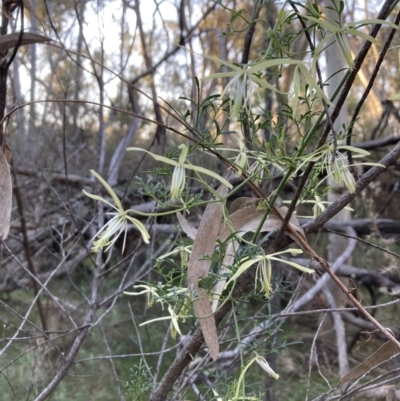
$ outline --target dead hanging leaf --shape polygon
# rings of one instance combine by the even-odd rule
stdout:
[[[12,11],[14,11],[16,7],[12,7],[15,5],[18,5],[20,2],[20,0],[5,0],[3,3],[2,7],[2,11],[5,16],[10,20],[14,20],[15,19],[12,15]],[[12,10],[10,9],[13,8]]]
[[[9,166],[11,162],[11,158],[12,154],[11,150],[8,145],[4,142],[3,145],[3,152],[7,162],[8,162]]]
[[[0,239],[5,240],[8,235],[10,227],[10,223],[12,203],[12,184],[10,170],[9,165],[3,151],[0,147]]]
[[[259,198],[242,197],[234,200],[231,204],[229,210],[229,214],[232,214],[237,211],[243,209],[247,207],[256,207],[258,202],[263,201],[261,200],[263,199]]]
[[[232,234],[232,230],[241,236],[248,232],[252,232],[256,231],[265,213],[265,210],[259,210],[253,206],[238,210],[229,215],[230,223],[230,227],[226,225],[222,226],[218,235],[218,239],[224,241]],[[265,221],[260,231],[263,232],[278,230],[281,226],[281,220],[277,217],[271,214]]]
[[[396,345],[391,342],[392,341],[388,341],[380,347],[377,351],[367,358],[361,363],[354,368],[341,378],[338,386],[342,385],[348,382],[354,381],[358,379],[373,368],[383,362],[387,360],[393,356],[397,349]]]
[[[195,313],[199,319],[199,323],[206,343],[211,356],[215,361],[218,357],[219,347],[218,335],[214,316],[212,314],[212,308],[206,292],[199,285],[199,279],[207,277],[212,260],[203,259],[207,256],[211,256],[214,252],[217,236],[222,215],[222,204],[219,202],[208,204],[206,208],[196,235],[189,261],[187,277],[189,290],[195,292],[196,298],[193,305]],[[228,192],[228,188],[222,184],[217,191],[221,197],[225,197]]]
[[[254,205],[261,199],[253,198],[239,198],[233,202],[229,211],[234,211],[229,215],[231,228],[225,225],[220,228],[218,239],[222,241],[226,240],[232,232],[231,227],[237,236],[241,237],[247,233],[256,231],[265,213],[265,210],[259,210]],[[225,275],[230,271],[228,267],[232,265],[234,261],[234,246],[238,247],[238,241],[232,240],[227,247],[220,273],[221,276]],[[271,212],[263,224],[260,232],[267,232],[279,230],[282,224],[282,219],[275,213]],[[214,312],[218,305],[219,300],[226,283],[228,277],[222,277],[213,288],[213,301],[212,308]],[[296,217],[292,215],[289,223],[290,227],[294,230],[307,242],[304,232],[299,223]],[[302,243],[289,230],[285,230],[287,234],[302,247]],[[277,210],[284,219],[288,209],[287,207],[282,207]]]
[[[241,236],[248,232],[255,232],[264,216],[266,210],[258,209],[253,206],[248,206],[229,215],[231,227],[226,225],[222,226],[217,238],[224,242],[232,232],[231,228],[236,233],[242,232]],[[282,220],[273,210],[264,222],[260,232],[267,232],[279,230],[282,224]],[[299,223],[296,217],[292,215],[288,224],[292,230],[296,231],[303,240],[303,241],[307,242],[304,232]],[[302,247],[302,241],[299,241],[297,237],[287,228],[285,233]],[[284,219],[286,215],[288,208],[284,206],[278,209],[277,210]]]
[[[13,20],[15,19],[12,14],[13,11],[20,5],[21,1],[19,0],[5,0],[3,3],[3,8],[2,6],[3,13],[9,20]],[[42,20],[37,16],[37,15],[34,9],[30,0],[23,0],[24,11],[25,10],[29,12],[29,13],[40,21]]]
[[[191,225],[185,217],[179,212],[177,212],[177,217],[181,227],[183,231],[190,239],[195,240],[197,233],[197,229]]]
[[[22,37],[21,42],[19,42],[20,32],[13,32],[13,33],[5,35],[0,36],[0,51],[3,52],[12,48],[13,48],[19,44],[21,46],[33,44],[38,43],[45,43],[50,41],[51,39],[39,34],[28,32],[24,32]]]

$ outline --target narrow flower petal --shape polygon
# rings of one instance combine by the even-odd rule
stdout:
[[[186,159],[188,152],[189,148],[184,144],[182,144],[177,148],[182,149],[182,150],[181,154],[179,158],[179,164],[182,165],[183,165]]]
[[[311,274],[315,273],[315,270],[313,269],[307,268],[302,266],[298,264],[297,263],[282,259],[273,257],[271,256],[269,259],[281,262],[282,263],[289,265],[305,273]]]
[[[88,193],[86,190],[82,190],[82,191],[85,195],[86,196],[97,201],[99,201],[106,204],[111,207],[118,211],[120,210],[117,208],[105,199],[100,196]]]
[[[236,72],[223,72],[219,73],[215,73],[201,79],[201,81],[223,78],[235,77],[238,73]]]
[[[338,150],[348,150],[354,153],[358,153],[362,155],[363,156],[369,156],[370,154],[371,153],[366,150],[362,149],[352,146],[346,145],[340,145],[339,147],[338,145]],[[357,155],[353,155],[353,157],[355,156]]]
[[[266,371],[269,376],[277,380],[279,379],[279,375],[275,373],[269,365],[265,358],[257,354],[256,358],[256,362]]]
[[[92,170],[89,171],[98,179],[108,192],[113,199],[115,203],[115,204],[120,211],[123,211],[123,208],[119,198],[118,197],[114,191],[110,186],[96,171]]]
[[[176,166],[180,164],[176,161],[163,156],[160,156],[141,148],[135,147],[131,147],[126,149],[128,151],[141,151],[146,153],[150,155],[156,160],[169,165]]]
[[[141,234],[142,236],[143,241],[147,244],[151,243],[150,242],[150,235],[148,231],[145,227],[142,222],[135,218],[125,215],[126,219],[132,222],[137,228]]]
[[[219,175],[210,170],[204,168],[199,166],[197,166],[190,164],[184,164],[183,167],[196,171],[200,173],[208,175],[214,178],[219,181],[223,184],[227,186],[228,188],[232,188],[233,186],[225,179]]]
[[[174,338],[176,334],[175,335],[174,331],[180,335],[181,337],[182,335],[178,323],[178,317],[171,306],[168,306],[168,310],[171,316],[172,325],[174,329],[171,333],[172,338]]]

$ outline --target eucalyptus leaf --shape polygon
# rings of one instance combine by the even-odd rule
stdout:
[[[10,228],[10,223],[12,204],[12,183],[9,164],[8,163],[5,155],[2,149],[0,149],[0,239],[5,240],[8,236]]]

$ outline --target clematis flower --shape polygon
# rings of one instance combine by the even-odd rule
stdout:
[[[348,165],[346,157],[339,151],[337,151],[333,161],[333,154],[329,152],[325,154],[321,162],[322,168],[325,168],[328,173],[328,177],[331,176],[336,183],[340,185],[344,185],[350,193],[355,193],[355,180],[353,176],[349,170],[349,167],[358,165],[375,166],[386,168],[382,164],[369,162],[356,163],[352,165]],[[353,156],[354,158],[369,155],[370,153],[364,150],[356,148],[351,146],[342,145],[337,148],[340,149],[350,150],[359,154]]]
[[[112,204],[100,196],[89,193],[83,189],[83,193],[87,196],[95,200],[102,202],[106,204],[116,211],[112,213],[106,213],[113,216],[99,231],[94,238],[99,238],[93,244],[92,251],[96,252],[105,247],[107,252],[114,244],[122,233],[124,233],[124,238],[122,252],[123,254],[125,248],[128,224],[131,223],[137,228],[142,236],[143,241],[148,244],[150,239],[150,235],[144,225],[138,220],[128,215],[134,211],[130,210],[124,210],[121,202],[115,192],[103,178],[98,173],[93,170],[90,170],[93,175],[101,182],[114,201],[115,205]]]
[[[144,290],[139,292],[130,292],[124,291],[124,294],[134,296],[145,294],[146,294],[147,302],[147,307],[150,308],[152,307],[155,301],[159,303],[160,297],[155,287],[150,286],[142,284],[138,285],[133,286],[133,288],[144,288]]]
[[[349,42],[346,35],[350,35],[357,36],[376,45],[380,44],[375,38],[356,28],[353,24],[347,25],[343,25],[338,22],[325,17],[317,13],[316,16],[302,16],[302,18],[309,20],[325,29],[328,33],[319,43],[313,53],[312,72],[315,72],[316,68],[316,64],[321,53],[326,47],[327,43],[335,39],[345,60],[351,70],[354,68],[354,62]],[[395,29],[399,29],[399,27],[391,22],[378,19],[365,19],[356,23],[359,27],[369,24],[380,24],[389,26]]]
[[[232,78],[221,94],[221,98],[230,93],[233,94],[231,102],[231,118],[237,118],[243,107],[248,113],[251,108],[252,94],[258,87],[276,92],[281,93],[276,87],[270,84],[264,79],[259,78],[259,74],[265,71],[266,69],[284,65],[296,65],[307,83],[330,105],[334,105],[321,89],[316,81],[308,71],[304,61],[286,58],[282,58],[258,61],[253,64],[249,64],[241,65],[225,61],[209,55],[202,55],[203,57],[211,60],[218,64],[225,66],[233,70],[232,72],[224,72],[216,73],[202,79],[202,81],[221,78]]]
[[[255,352],[253,352],[255,356],[243,367],[240,375],[237,382],[234,400],[237,400],[241,398],[239,398],[239,394],[241,389],[241,385],[244,379],[244,377],[247,371],[254,362],[258,363],[267,373],[271,378],[272,376],[275,380],[279,379],[279,375],[275,373],[264,358]]]
[[[328,176],[331,175],[334,181],[340,185],[344,185],[348,189],[350,193],[355,193],[355,180],[348,167],[347,159],[341,152],[337,152],[336,156],[333,162],[326,163],[327,170]]]
[[[198,173],[207,175],[219,181],[225,185],[229,188],[232,188],[232,185],[225,179],[212,171],[202,167],[191,164],[190,161],[186,160],[188,152],[188,147],[183,144],[178,147],[183,150],[182,151],[178,162],[174,160],[170,159],[166,157],[157,155],[144,149],[135,147],[127,148],[127,151],[141,151],[149,154],[157,161],[174,166],[175,168],[173,174],[171,185],[171,200],[179,199],[184,188],[185,184],[185,169],[189,169]]]
[[[256,354],[255,361],[266,371],[269,376],[277,380],[279,379],[279,375],[275,373],[269,365],[265,358],[255,353]]]
[[[238,136],[237,139],[238,144],[239,148],[239,152],[238,155],[235,160],[234,163],[237,168],[237,173],[239,177],[242,175],[243,171],[248,165],[247,149],[242,139]]]
[[[190,309],[190,300],[189,296],[185,297],[178,313],[176,313],[176,307],[171,306],[168,302],[169,299],[174,298],[178,295],[189,295],[189,290],[186,288],[179,288],[175,287],[170,291],[166,293],[161,297],[156,288],[145,285],[137,285],[133,288],[144,288],[144,290],[139,292],[124,292],[124,294],[133,296],[146,294],[148,301],[147,305],[150,307],[154,304],[154,301],[161,304],[164,310],[164,303],[168,303],[168,308],[169,316],[160,317],[142,323],[138,326],[143,326],[158,321],[171,319],[171,334],[172,338],[175,338],[176,334],[182,335],[179,326],[179,318],[184,322]]]
[[[181,267],[183,268],[187,268],[188,263],[191,252],[192,245],[188,245],[188,246],[181,245],[176,248],[170,252],[166,253],[156,259],[160,260],[164,259],[179,252],[181,260]]]
[[[174,169],[171,185],[171,199],[176,200],[180,198],[185,186],[186,178],[185,168],[183,166],[186,160],[188,152],[188,147],[183,144],[178,147],[183,150],[179,158],[179,163]]]
[[[303,162],[300,163],[294,174],[295,175],[301,170],[306,163],[311,162],[317,163],[316,168],[322,171],[327,171],[327,177],[320,181],[319,185],[331,175],[336,184],[343,185],[349,190],[350,194],[355,192],[355,181],[353,176],[349,170],[350,165],[347,164],[347,158],[339,151],[342,150],[353,152],[353,158],[362,157],[370,155],[368,151],[351,146],[345,145],[339,145],[337,148],[336,154],[333,153],[333,144],[324,146],[303,158]],[[362,165],[371,166],[376,166],[386,168],[382,164],[370,162],[354,163],[352,166]]]
[[[253,257],[254,258],[244,257],[239,261],[237,270],[225,285],[226,286],[230,283],[235,280],[254,264],[258,263],[255,286],[259,281],[261,285],[261,289],[264,293],[267,298],[271,292],[271,286],[270,282],[271,278],[271,261],[278,261],[286,264],[306,273],[314,273],[314,270],[309,268],[304,267],[294,262],[281,259],[275,256],[286,253],[300,254],[304,251],[297,249],[288,249],[286,250],[267,255],[264,254]]]
[[[315,199],[316,200],[302,200],[297,203],[300,204],[313,204],[313,216],[301,216],[297,214],[296,213],[297,217],[310,218],[315,218],[326,209],[325,205],[329,205],[333,203],[334,202],[323,201],[319,195],[314,195]],[[348,210],[353,212],[355,210],[348,206],[347,206],[343,209]],[[292,202],[290,201],[283,201],[282,203],[286,204],[290,204]]]

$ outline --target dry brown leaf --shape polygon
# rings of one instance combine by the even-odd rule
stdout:
[[[181,227],[183,231],[190,239],[195,240],[197,233],[197,229],[191,225],[185,217],[179,212],[177,212],[177,217]]]
[[[229,214],[232,214],[237,211],[241,209],[243,209],[247,207],[255,207],[258,202],[262,200],[263,199],[258,198],[242,197],[234,200],[231,204],[229,210]]]
[[[11,158],[12,154],[11,150],[8,145],[4,142],[3,145],[3,152],[7,162],[8,162],[9,166],[11,162]]]
[[[12,14],[12,12],[18,7],[14,7],[12,11],[11,9],[14,5],[18,6],[20,4],[20,0],[5,0],[3,3],[3,13],[9,20],[13,20],[15,19]],[[37,15],[34,9],[30,0],[23,0],[24,10],[28,11],[29,13],[40,21],[42,20],[37,16]]]
[[[200,223],[189,260],[187,278],[188,276],[188,286],[189,290],[195,292],[197,298],[193,303],[195,314],[199,319],[199,323],[206,343],[211,356],[215,361],[218,357],[219,347],[218,335],[214,316],[212,314],[212,307],[206,293],[199,285],[199,279],[207,277],[212,260],[205,260],[205,256],[211,256],[214,252],[217,236],[222,215],[222,206],[220,202],[208,204]],[[221,197],[225,197],[228,193],[228,189],[225,185],[221,185],[217,191]]]
[[[2,7],[2,11],[5,16],[10,20],[14,20],[15,19],[12,15],[11,8],[14,4],[19,4],[19,0],[5,0],[3,3]]]
[[[261,199],[253,198],[239,198],[232,203],[230,210],[234,211],[229,215],[231,226],[236,234],[240,237],[244,235],[248,232],[254,232],[256,231],[265,212],[264,210],[259,210],[253,205]],[[271,213],[263,224],[260,232],[266,232],[279,230],[282,224],[282,219],[274,213]],[[223,267],[221,268],[220,275],[226,274],[229,270],[227,266],[232,265],[234,260],[234,247],[239,242],[233,240],[227,247],[223,262]],[[214,312],[218,305],[219,300],[228,278],[226,277],[218,281],[213,290],[213,301],[212,308]],[[305,234],[296,217],[292,215],[289,223],[292,229],[299,233],[306,242]],[[232,232],[229,226],[223,225],[220,229],[218,240],[225,241]],[[282,207],[277,210],[284,219],[288,209],[287,207]],[[286,229],[286,233],[301,246],[303,246],[294,235]]]
[[[241,232],[243,236],[247,232],[255,232],[264,216],[265,211],[261,209],[259,210],[254,206],[249,206],[236,211],[229,216],[230,218],[231,226],[236,233]],[[267,232],[277,230],[279,230],[282,224],[282,220],[278,215],[273,212],[272,211],[263,224],[260,232]],[[307,242],[304,232],[299,223],[296,217],[292,214],[288,225],[300,235],[305,242]],[[232,233],[231,228],[225,225],[221,227],[218,237],[222,242]],[[285,205],[277,210],[283,218],[285,217],[288,209]],[[287,228],[286,233],[288,235],[302,247],[301,243]]]
[[[397,349],[396,345],[391,342],[392,341],[388,341],[380,347],[376,352],[371,355],[341,378],[338,386],[345,384],[345,383],[353,381],[358,379],[370,370],[379,364],[387,360],[393,356]]]
[[[265,213],[265,210],[258,210],[256,207],[252,206],[236,211],[229,216],[231,225],[233,231],[241,236],[248,232],[254,232],[258,228],[259,224]],[[274,215],[270,215],[265,221],[262,227],[261,232],[271,231],[278,230],[281,225],[281,221],[278,217]],[[225,241],[232,233],[231,228],[225,225],[221,227],[218,237],[221,241]]]
[[[204,258],[204,256],[213,254],[219,228],[220,222],[222,218],[222,206],[220,202],[208,203],[201,220],[193,246],[188,268],[188,281],[189,285],[197,283],[198,279],[207,277],[211,261],[209,260],[199,260]],[[228,192],[228,188],[222,184],[217,191],[221,197],[225,197]]]
[[[198,293],[198,297],[194,303],[194,309],[200,325],[203,335],[205,341],[209,350],[209,352],[214,361],[218,359],[219,349],[219,342],[217,328],[215,321],[210,300],[209,300],[206,292],[200,289],[199,289]]]
[[[4,154],[2,149],[0,147],[0,239],[5,240],[8,235],[10,227],[10,223],[12,203],[12,184],[10,170],[9,165]]]
[[[7,35],[0,36],[0,51],[3,52],[9,49],[13,48],[19,44],[20,46],[33,44],[38,43],[42,43],[49,42],[51,39],[39,34],[28,32],[24,32],[20,44],[19,42],[20,32],[15,32]]]

